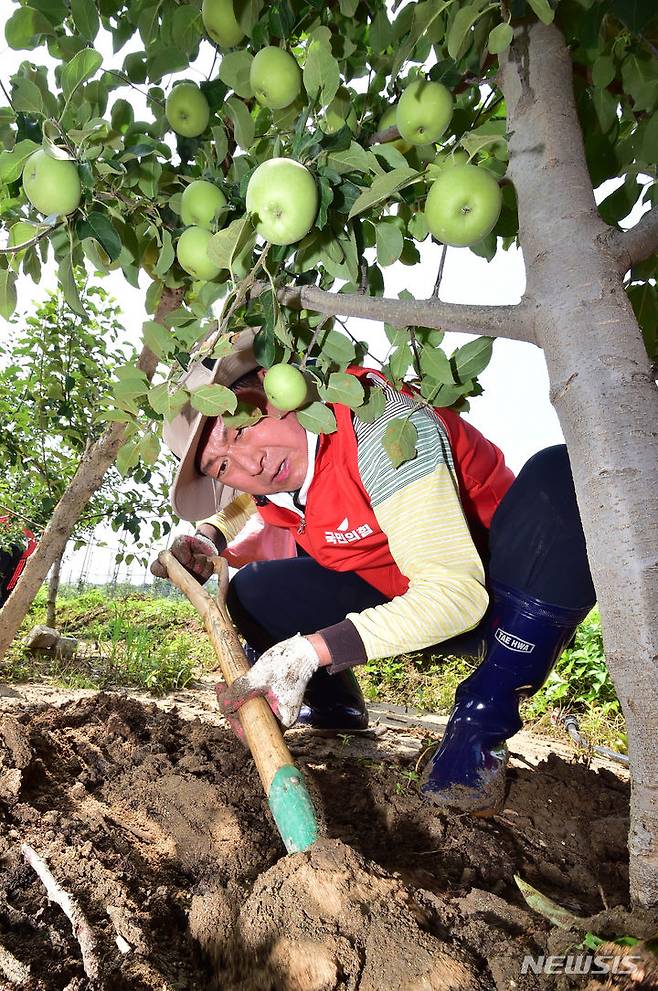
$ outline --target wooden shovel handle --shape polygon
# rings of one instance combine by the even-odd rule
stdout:
[[[159,561],[166,569],[170,579],[198,610],[217,656],[224,679],[229,685],[238,677],[248,672],[250,667],[225,605],[225,593],[228,572],[226,562],[219,557],[213,562],[219,578],[219,601],[215,601],[210,595],[185,569],[169,551],[159,553]],[[279,725],[268,704],[263,698],[247,701],[239,710],[239,716],[246,740],[253,757],[266,794],[269,795],[272,781],[279,769],[285,765],[294,764],[293,759],[284,741]]]

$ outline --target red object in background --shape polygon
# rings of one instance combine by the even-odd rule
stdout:
[[[27,540],[27,545],[21,556],[16,564],[13,572],[10,577],[8,582],[5,587],[5,594],[9,594],[13,589],[18,581],[24,569],[28,559],[37,547],[37,541],[33,533],[28,528],[23,528],[23,533]],[[8,524],[11,519],[7,516],[0,516],[0,525]]]

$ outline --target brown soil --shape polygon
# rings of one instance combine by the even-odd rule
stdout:
[[[622,773],[580,762],[564,748],[536,765],[522,756],[510,768],[510,791],[503,815],[487,820],[442,816],[424,803],[405,772],[413,771],[424,731],[390,729],[377,736],[331,738],[296,729],[287,739],[310,786],[325,836],[309,853],[285,857],[250,757],[205,704],[185,714],[121,695],[88,694],[58,705],[0,698],[0,989],[90,991],[97,988],[141,991],[453,991],[584,990],[588,978],[521,974],[523,955],[562,954],[582,940],[582,930],[562,931],[528,908],[513,880],[515,873],[578,916],[594,916],[585,927],[608,939],[627,932],[647,939],[658,927],[656,916],[626,912],[628,783]],[[86,975],[80,944],[60,906],[49,900],[44,885],[20,853],[23,842],[32,846],[90,924],[96,980]],[[637,990],[658,985],[649,979],[627,985]]]

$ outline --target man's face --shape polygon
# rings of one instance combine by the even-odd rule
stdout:
[[[239,491],[253,495],[267,495],[300,489],[306,475],[308,466],[308,454],[306,434],[294,413],[283,414],[267,401],[263,418],[256,424],[241,428],[226,428],[219,416],[199,456],[199,467],[202,473],[212,477]],[[243,390],[239,396],[241,402],[262,408],[263,396],[257,390]]]

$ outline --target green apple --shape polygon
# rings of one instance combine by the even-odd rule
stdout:
[[[259,51],[254,58],[250,70],[250,84],[256,98],[261,105],[273,109],[283,109],[293,102],[300,92],[302,79],[300,69],[294,57],[283,49],[272,46],[267,46]]]
[[[446,167],[432,185],[426,201],[425,214],[429,231],[440,241],[451,246],[468,246],[482,239],[494,228],[500,214],[502,203],[502,192],[495,178],[486,170],[467,163],[450,168]]]
[[[181,197],[180,210],[182,222],[186,226],[197,226],[210,230],[214,223],[220,211],[226,204],[227,200],[222,190],[212,183],[205,180],[195,180],[187,186]]]
[[[254,215],[256,230],[266,240],[277,245],[287,245],[298,242],[310,231],[317,215],[319,203],[318,191],[314,178],[305,166],[292,159],[276,158],[260,164],[249,180],[246,196],[247,211]]]
[[[285,363],[279,363],[271,367],[266,371],[263,381],[264,390],[269,400],[273,406],[282,411],[288,412],[298,409],[306,402],[308,393],[306,380],[302,372],[295,366]]]
[[[377,129],[378,132],[384,131],[393,126],[397,126],[396,115],[396,106],[390,106],[384,113],[380,119]],[[391,142],[393,146],[403,154],[409,151],[412,146],[410,143],[401,139],[395,139]]]
[[[203,0],[202,9],[202,20],[207,33],[221,48],[230,48],[238,45],[244,37],[244,32],[236,18],[233,0]]]
[[[179,263],[186,272],[199,280],[207,281],[213,279],[219,274],[220,268],[210,258],[208,254],[208,248],[213,235],[206,229],[192,225],[186,229],[178,240],[176,252]]]
[[[70,161],[52,158],[44,149],[38,149],[26,161],[23,172],[23,188],[28,199],[35,208],[46,216],[57,215],[66,215],[72,212],[78,207],[81,197],[81,186],[76,164]]]
[[[172,129],[178,134],[185,137],[195,137],[203,133],[208,125],[210,114],[208,103],[204,95],[196,84],[189,82],[181,82],[174,87],[166,100],[165,109],[165,115]]]
[[[321,130],[327,134],[334,134],[347,125],[353,133],[356,129],[357,123],[356,114],[353,107],[351,94],[346,87],[341,86],[332,101],[328,106],[323,119],[320,123]]]
[[[413,145],[421,145],[436,142],[446,129],[452,117],[453,109],[453,96],[442,83],[418,80],[408,85],[397,104],[396,121],[401,137]]]

